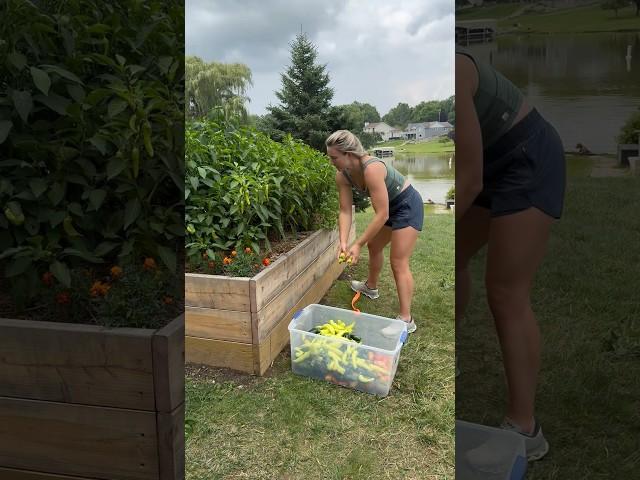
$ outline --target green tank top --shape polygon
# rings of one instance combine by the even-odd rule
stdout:
[[[385,185],[388,193],[388,197],[390,202],[400,193],[405,182],[404,176],[396,169],[385,161],[377,157],[372,157],[363,164],[363,172],[369,164],[376,162],[380,162],[385,165],[387,172],[385,178]],[[369,196],[368,189],[362,190],[354,183],[348,171],[346,170],[342,172],[352,186],[365,195]]]
[[[478,72],[478,87],[473,100],[481,127],[483,144],[483,148],[490,146],[510,128],[522,104],[524,96],[520,90],[510,81],[491,66],[477,60],[466,51],[456,50],[457,53],[467,56],[472,60]]]

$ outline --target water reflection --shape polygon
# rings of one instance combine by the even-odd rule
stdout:
[[[455,171],[455,154],[452,152],[440,154],[400,154],[390,159],[393,166],[409,179],[412,184],[420,193],[425,202],[431,201],[435,203],[445,203],[447,191],[454,185]]]
[[[523,90],[528,99],[558,130],[565,144],[565,149],[574,150],[577,143],[582,143],[596,153],[615,153],[617,142],[615,138],[628,117],[640,107],[640,32],[626,33],[606,33],[574,35],[509,35],[498,37],[497,41],[487,44],[470,46],[468,49],[480,58],[491,63]]]

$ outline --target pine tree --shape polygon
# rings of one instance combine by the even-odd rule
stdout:
[[[327,116],[333,96],[333,89],[328,86],[330,81],[325,65],[316,64],[317,54],[317,49],[304,33],[297,35],[295,40],[291,44],[291,64],[281,76],[282,89],[275,94],[280,101],[281,105],[267,107],[271,115],[271,120],[273,124],[272,135],[276,141],[288,133],[311,146],[320,150],[324,150],[324,140],[330,132],[328,127]]]

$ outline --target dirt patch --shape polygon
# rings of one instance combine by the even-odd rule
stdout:
[[[629,169],[618,164],[617,159],[596,156],[593,163],[593,167],[590,174],[590,177],[598,178],[607,177],[621,177],[629,175]]]
[[[187,363],[185,366],[185,377],[200,383],[232,383],[237,386],[248,387],[252,387],[260,383],[264,382],[264,378],[223,368],[218,368],[200,364],[195,364]]]
[[[270,257],[273,262],[280,256],[289,252],[304,240],[310,236],[314,232],[308,231],[310,232],[301,232],[286,234],[285,238],[280,240],[271,242],[271,252]]]

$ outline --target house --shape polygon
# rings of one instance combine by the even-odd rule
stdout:
[[[449,122],[441,122],[435,121],[433,122],[409,123],[406,129],[402,133],[402,138],[409,140],[423,140],[447,134],[454,128]]]
[[[372,123],[368,122],[365,122],[363,132],[366,133],[377,133],[381,135],[383,141],[387,141],[393,138],[393,133],[398,130],[390,126],[384,122],[376,122]]]

